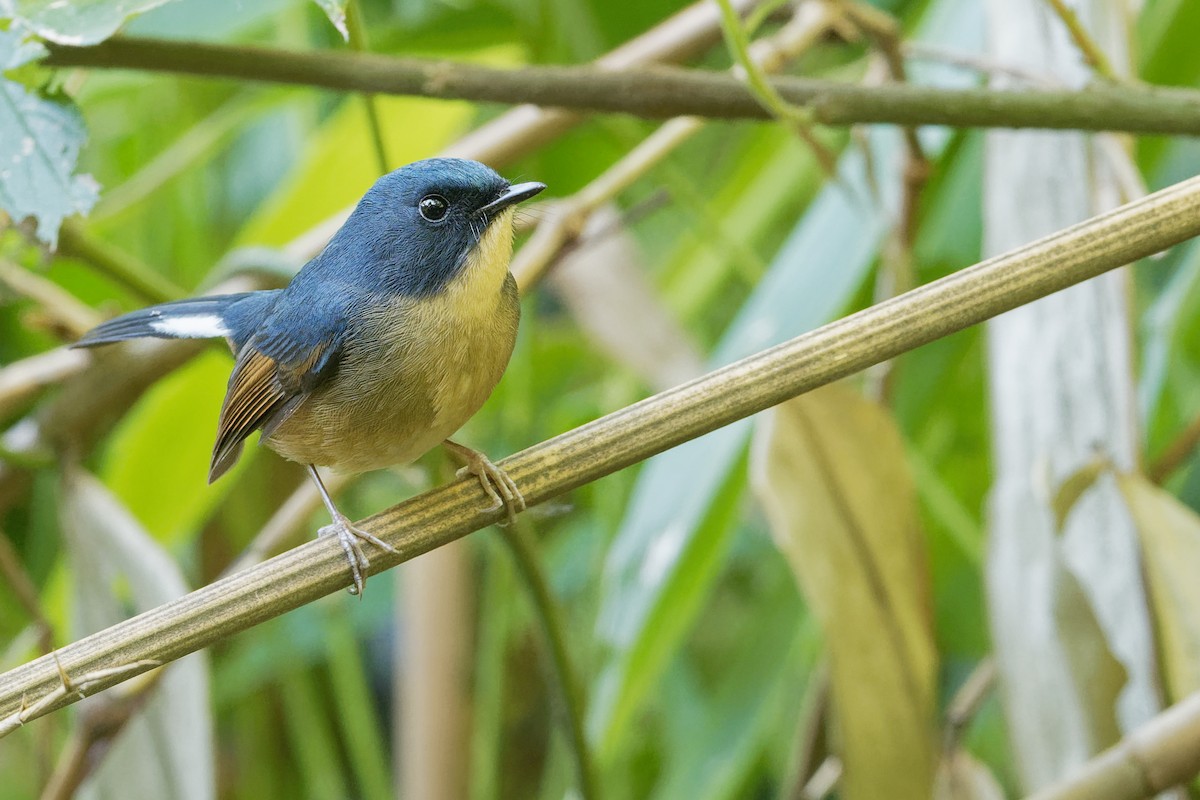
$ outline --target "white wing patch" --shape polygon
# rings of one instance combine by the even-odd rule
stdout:
[[[150,323],[150,327],[157,332],[173,337],[182,338],[214,338],[230,336],[230,331],[219,316],[214,314],[203,314],[160,318]]]

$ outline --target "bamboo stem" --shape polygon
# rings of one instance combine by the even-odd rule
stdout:
[[[1188,780],[1200,770],[1200,694],[1192,694],[1142,725],[1116,744],[1081,766],[1076,773],[1060,783],[1032,794],[1028,800],[1137,800],[1150,797]]]
[[[1029,302],[1200,234],[1200,180],[1197,176],[1010,252],[990,259],[761,352],[529,448],[501,462],[532,506],[766,408]],[[54,657],[43,657],[0,675],[0,730],[6,730],[161,664],[171,661],[349,585],[345,556],[335,541],[318,539],[57,650]],[[465,478],[432,490],[357,523],[396,548],[396,553],[372,553],[372,575],[504,518],[504,510],[487,511],[476,480]],[[73,679],[86,678],[86,692],[62,692],[63,674]]]

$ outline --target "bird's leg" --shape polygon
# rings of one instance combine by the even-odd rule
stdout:
[[[323,483],[314,465],[309,464],[306,468],[316,485],[332,519],[332,523],[319,529],[318,536],[336,536],[349,562],[352,574],[353,584],[349,589],[350,593],[361,596],[365,587],[365,579],[363,574],[369,566],[369,561],[362,549],[360,540],[368,542],[383,550],[396,553],[395,548],[371,534],[353,526],[348,518],[339,511]]]
[[[522,494],[513,480],[484,454],[471,448],[447,439],[442,442],[447,451],[465,465],[456,473],[460,478],[469,473],[477,477],[484,491],[493,502],[485,511],[494,511],[503,506],[507,511],[509,523],[514,522],[518,512],[525,510],[526,504]]]

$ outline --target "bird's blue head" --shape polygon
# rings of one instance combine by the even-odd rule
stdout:
[[[483,163],[465,159],[435,158],[409,164],[378,179],[322,254],[322,259],[332,261],[340,270],[353,269],[361,283],[389,293],[420,297],[438,293],[471,262],[471,254],[489,247],[488,241],[494,238],[510,243],[513,207],[519,202],[537,194],[546,187],[539,182],[513,185]],[[506,272],[508,254],[502,255]]]

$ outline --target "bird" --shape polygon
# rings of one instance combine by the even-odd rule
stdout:
[[[103,322],[72,345],[87,348],[139,338],[225,338],[235,358],[219,417],[207,481],[214,482],[238,460],[247,437],[258,430],[260,442],[287,459],[304,465],[333,520],[318,535],[336,537],[350,563],[351,593],[362,596],[368,562],[363,543],[394,553],[394,547],[355,526],[337,509],[316,467],[352,474],[410,463],[441,443],[463,466],[458,475],[474,474],[491,502],[488,512],[506,507],[510,521],[526,504],[517,485],[483,454],[449,438],[484,404],[505,371],[515,344],[520,314],[518,288],[510,270],[516,205],[546,189],[542,182],[511,183],[477,160],[433,158],[409,164],[378,178],[319,254],[305,264],[285,288],[183,299],[147,307]]]

